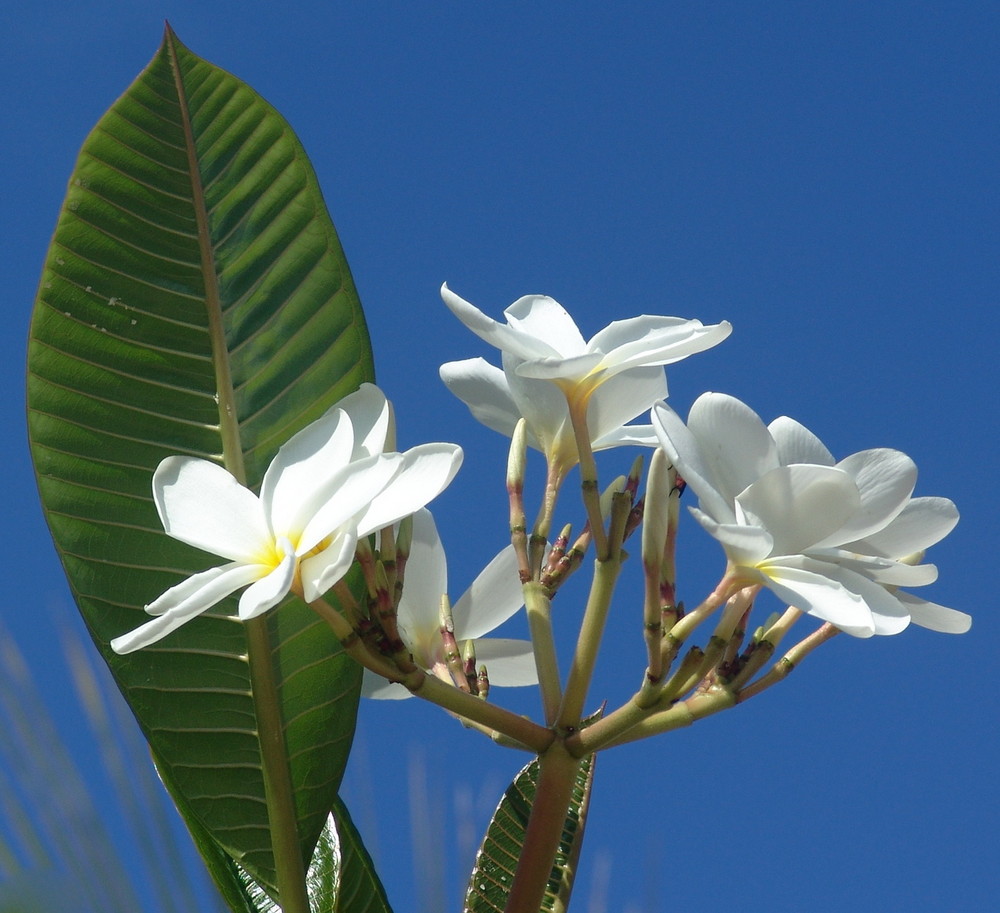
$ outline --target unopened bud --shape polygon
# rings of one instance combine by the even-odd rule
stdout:
[[[446,663],[453,682],[460,690],[471,692],[462,656],[454,635],[454,624],[450,601],[446,595],[442,595],[439,612],[440,624],[440,633]]]
[[[462,642],[462,657],[467,676],[473,679],[476,675],[476,653],[474,640],[468,640]]]
[[[659,569],[662,559],[666,542],[669,517],[669,500],[670,492],[669,465],[666,454],[658,448],[654,451],[650,464],[645,499],[642,539],[642,558],[646,568],[655,569],[653,573],[659,578]]]
[[[387,401],[388,413],[388,419],[386,435],[383,451],[387,453],[395,452],[397,447],[396,442],[396,423],[394,409],[391,401]]]
[[[633,501],[634,502],[638,489],[644,463],[644,456],[641,454],[636,457],[633,463],[627,478],[626,489],[630,494]]]
[[[527,427],[525,419],[521,418],[517,423],[513,432],[508,458],[506,481],[509,492],[522,492],[526,469],[527,447]]]
[[[600,500],[600,506],[602,518],[606,521],[610,515],[615,495],[620,494],[625,491],[627,480],[625,476],[620,476],[613,480],[601,495]]]
[[[395,545],[397,561],[405,561],[408,557],[412,546],[413,517],[410,515],[401,519],[398,526]]]
[[[753,642],[756,643],[762,640],[767,632],[780,620],[781,616],[778,612],[772,612],[767,618],[762,626],[754,631]]]
[[[375,560],[370,543],[367,537],[360,537],[357,542],[355,554],[365,580],[369,597],[374,600],[377,596],[377,584],[375,566]]]
[[[439,608],[439,620],[442,633],[454,635],[454,623],[451,608],[451,604],[447,595],[442,595]]]

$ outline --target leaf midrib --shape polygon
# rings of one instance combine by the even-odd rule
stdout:
[[[286,913],[310,913],[294,797],[294,791],[285,740],[280,701],[266,616],[246,622],[249,668],[273,856],[280,903]],[[177,94],[191,179],[192,201],[196,220],[210,341],[216,380],[224,465],[242,485],[247,483],[230,363],[204,190],[202,185],[187,96],[178,58],[175,36],[168,25],[165,38]]]

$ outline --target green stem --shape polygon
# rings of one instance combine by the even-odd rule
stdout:
[[[582,403],[578,400],[568,399],[569,411],[577,447],[581,478],[582,496],[589,520],[597,557],[600,561],[608,557],[609,547],[600,506],[600,491],[598,483],[596,462],[593,453],[586,418],[588,399],[584,398]]]
[[[616,581],[621,568],[620,550],[613,558],[595,563],[595,572],[566,687],[556,722],[557,730],[576,727],[582,717],[583,708],[593,671]]]
[[[824,623],[821,627],[805,638],[793,647],[762,677],[741,690],[738,695],[738,700],[742,702],[758,694],[787,677],[810,652],[840,633],[839,629],[828,623]]]
[[[561,742],[556,741],[539,759],[539,772],[536,790],[517,867],[504,913],[539,913],[574,793],[576,777],[580,761],[568,753]]]
[[[302,856],[294,797],[278,689],[274,671],[272,652],[266,616],[245,622],[248,644],[248,659],[260,750],[266,802],[278,890],[278,901],[283,913],[310,913],[305,867]]]
[[[541,583],[531,582],[523,586],[525,604],[546,724],[551,727],[555,722],[562,695],[551,617],[551,603]]]
[[[545,548],[550,534],[552,521],[560,489],[565,476],[562,466],[549,460],[547,466],[546,483],[541,506],[532,531],[529,544],[529,563],[534,581],[540,579]]]
[[[667,731],[692,725],[695,721],[734,706],[739,699],[727,688],[717,688],[706,692],[696,694],[686,700],[645,716],[620,735],[605,742],[602,731],[595,732],[596,724],[575,734],[566,740],[566,747],[573,755],[582,757],[593,750],[595,745],[607,748],[650,737]]]
[[[519,716],[499,706],[491,704],[441,681],[434,676],[419,671],[406,677],[403,682],[416,696],[432,702],[457,715],[471,720],[512,739],[538,753],[544,752],[553,742],[554,736],[551,731],[524,717]]]
[[[644,691],[635,695],[624,705],[567,740],[567,747],[574,756],[581,757],[603,747],[619,737],[640,722],[656,712],[657,708],[655,704],[650,705],[643,702]],[[585,742],[582,733],[586,733]]]
[[[553,741],[553,733],[526,718],[460,690],[415,667],[405,672],[391,659],[372,652],[341,614],[320,599],[309,604],[331,627],[346,652],[363,666],[391,681],[404,685],[412,694],[436,704],[458,716],[475,722],[491,731],[495,731],[539,753],[545,751]]]

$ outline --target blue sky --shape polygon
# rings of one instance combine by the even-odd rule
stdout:
[[[436,379],[440,362],[491,353],[447,312],[436,293],[442,281],[495,316],[522,293],[549,293],[569,308],[588,337],[613,319],[658,312],[735,324],[731,340],[670,370],[671,404],[683,414],[704,389],[733,393],[767,418],[788,413],[816,430],[837,456],[880,445],[906,450],[920,465],[918,493],[951,496],[963,514],[957,530],[930,554],[942,573],[927,596],[975,615],[972,632],[956,638],[916,629],[870,642],[838,637],[767,695],[692,728],[601,756],[575,909],[657,913],[668,910],[981,911],[995,898],[996,690],[991,681],[997,614],[988,589],[997,542],[998,319],[1000,6],[985,2],[641,3],[295,2],[38,2],[0,11],[3,124],[6,330],[1,338],[10,529],[3,622],[27,653],[57,714],[66,689],[50,617],[73,613],[36,499],[23,433],[23,351],[36,282],[77,150],[93,124],[154,54],[166,18],[189,49],[243,78],[284,114],[312,157],[371,324],[379,382],[397,405],[401,444],[450,439],[466,447],[465,468],[436,508],[456,596],[504,542],[503,438],[477,425]],[[392,901],[403,912],[444,890],[448,909],[458,908],[458,835],[478,831],[522,758],[496,748],[427,706],[365,705],[358,736],[360,763],[347,775],[347,798],[380,861]],[[615,605],[593,694],[593,702],[625,700],[641,678],[642,646],[634,582]],[[445,861],[441,888],[426,861],[410,864],[410,831],[389,826],[425,772],[432,782],[425,800],[460,821],[428,839],[435,816],[418,814],[433,861]],[[722,570],[721,551],[691,522],[684,525],[680,550],[682,596],[698,602]],[[86,773],[97,756],[72,713],[60,720]],[[557,606],[567,651],[580,610],[578,593]],[[612,453],[599,465],[606,478],[625,470],[631,455]],[[514,694],[510,703],[534,714],[533,695]]]

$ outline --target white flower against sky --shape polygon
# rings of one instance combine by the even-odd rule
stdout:
[[[505,310],[506,324],[490,318],[443,285],[441,292],[445,304],[473,332],[502,351],[502,371],[479,358],[445,364],[440,371],[444,382],[468,407],[479,421],[509,436],[520,417],[527,419],[529,443],[544,452],[549,461],[566,471],[579,461],[570,415],[570,403],[585,409],[593,450],[627,444],[656,445],[650,425],[626,425],[668,394],[663,367],[720,343],[732,331],[729,322],[705,327],[700,321],[671,317],[644,316],[614,322],[586,342],[570,315],[553,298],[537,295],[522,297]]]
[[[459,647],[467,640],[474,640],[477,663],[487,665],[490,686],[520,686],[537,684],[537,676],[532,648],[528,641],[483,637],[516,613],[524,603],[514,549],[508,546],[495,557],[452,608],[455,637]],[[452,683],[440,629],[441,598],[448,593],[446,557],[431,513],[425,509],[414,514],[412,540],[397,617],[399,632],[416,665],[447,682]],[[366,669],[362,693],[369,698],[400,699],[412,696],[404,686],[391,683]]]
[[[753,410],[731,396],[709,392],[693,404],[687,425],[664,403],[653,408],[653,423],[666,454],[698,497],[700,509],[691,510],[703,527],[722,543],[733,569],[743,578],[769,587],[783,600],[856,636],[898,633],[912,621],[937,630],[962,631],[967,616],[896,590],[897,586],[921,586],[936,580],[936,567],[916,563],[922,550],[948,533],[958,518],[953,503],[941,498],[912,499],[917,467],[904,453],[882,448],[859,452],[837,462],[817,438],[800,424],[782,416],[767,428]]]
[[[426,444],[402,453],[383,453],[391,423],[391,409],[379,388],[367,383],[283,444],[264,475],[259,496],[242,485],[225,469],[209,460],[172,455],[161,462],[153,476],[153,499],[168,536],[230,560],[225,564],[190,576],[145,607],[153,620],[110,642],[116,653],[128,653],[154,643],[244,586],[239,602],[239,619],[248,620],[265,613],[293,592],[312,602],[342,578],[354,560],[357,538],[392,524],[426,504],[449,484],[461,464],[462,452],[456,444]]]
[[[958,522],[959,512],[951,499],[926,496],[908,499],[901,511],[883,528],[834,547],[812,550],[815,556],[834,561],[871,577],[886,585],[920,585],[910,571],[904,571],[898,580],[893,579],[903,568],[915,565],[924,575],[923,583],[932,583],[937,577],[935,566],[918,564],[926,550],[949,534]],[[836,465],[833,456],[812,432],[791,418],[780,417],[767,426],[777,445],[779,458],[784,465],[797,462],[810,462],[822,465]],[[968,614],[930,602],[905,591],[895,591],[894,595],[907,610],[911,621],[919,626],[945,633],[963,633],[971,627],[971,618]],[[865,452],[847,458],[837,465],[856,465]]]

